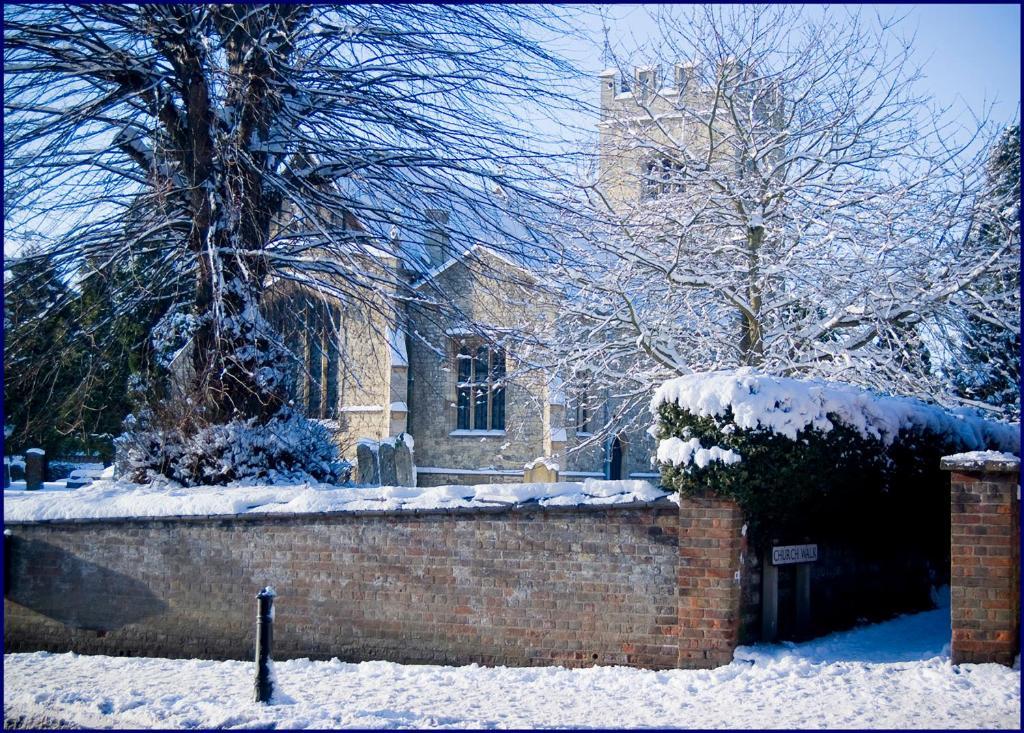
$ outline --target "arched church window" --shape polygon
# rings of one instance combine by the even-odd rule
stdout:
[[[456,359],[457,391],[456,410],[456,428],[460,430],[505,430],[506,371],[504,350],[472,340],[462,340],[457,344]]]

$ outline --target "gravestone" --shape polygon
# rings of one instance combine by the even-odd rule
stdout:
[[[412,449],[403,441],[399,441],[396,445],[394,451],[396,475],[396,485],[403,486],[415,486],[414,467],[414,462]]]
[[[3,486],[5,489],[11,486],[11,477],[10,464],[9,459],[5,456],[3,463],[4,480]]]
[[[45,481],[54,482],[65,480],[77,469],[76,465],[72,463],[61,461],[45,461]]]
[[[25,477],[24,466],[22,463],[10,463],[9,468],[11,480],[15,482],[19,481],[23,481]]]
[[[33,448],[26,451],[25,460],[25,474],[26,490],[39,490],[43,488],[44,475],[45,469],[45,451],[37,448]]]
[[[359,483],[366,484],[375,485],[379,483],[379,476],[377,462],[377,455],[370,444],[365,442],[360,442],[357,446],[357,460],[359,476]]]
[[[553,483],[558,482],[558,465],[544,458],[538,458],[532,463],[524,467],[524,482],[529,483]]]
[[[397,485],[395,450],[394,446],[389,442],[382,442],[378,449],[379,475],[381,486],[392,486]]]

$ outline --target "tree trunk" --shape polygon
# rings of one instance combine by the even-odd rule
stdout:
[[[748,243],[747,295],[749,310],[740,314],[741,335],[740,340],[741,363],[746,366],[759,366],[763,361],[764,354],[762,325],[760,319],[760,311],[762,303],[762,294],[759,279],[759,257],[765,229],[761,226],[748,228],[747,244]]]

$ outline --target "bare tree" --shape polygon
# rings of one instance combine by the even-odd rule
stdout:
[[[692,371],[751,366],[781,375],[822,377],[948,401],[950,381],[929,361],[946,331],[973,311],[1004,328],[1016,328],[1020,297],[1009,289],[987,293],[983,304],[964,297],[980,279],[1019,268],[1019,235],[982,249],[972,245],[972,211],[982,177],[985,125],[960,129],[915,88],[920,73],[911,63],[911,43],[896,40],[892,24],[833,9],[815,18],[791,6],[670,7],[656,13],[661,35],[640,59],[613,53],[615,67],[602,74],[599,169],[581,192],[577,216],[562,238],[569,243],[563,269],[572,294],[560,355],[563,371],[603,383],[616,397],[619,417],[638,413],[653,384]]]
[[[406,279],[393,266],[431,225],[427,208],[456,208],[477,213],[472,227],[451,227],[452,248],[459,252],[481,239],[518,257],[535,244],[492,212],[495,188],[522,199],[536,198],[551,179],[549,150],[517,112],[563,101],[558,82],[573,73],[538,40],[564,28],[556,12],[521,6],[47,5],[5,7],[5,215],[9,239],[42,239],[47,259],[70,280],[81,275],[86,260],[100,267],[145,253],[157,279],[185,275],[195,284],[191,298],[171,308],[154,337],[171,353],[190,343],[187,394],[194,417],[207,425],[244,417],[264,423],[279,413],[285,400],[287,350],[260,314],[264,291],[272,280],[290,280],[315,293],[377,309],[395,309],[409,293]],[[398,294],[397,298],[378,298],[384,288]]]

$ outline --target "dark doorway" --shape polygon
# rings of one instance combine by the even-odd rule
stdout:
[[[609,447],[609,463],[608,478],[611,480],[621,480],[623,467],[623,448],[622,443],[619,437],[615,436],[612,440]]]

